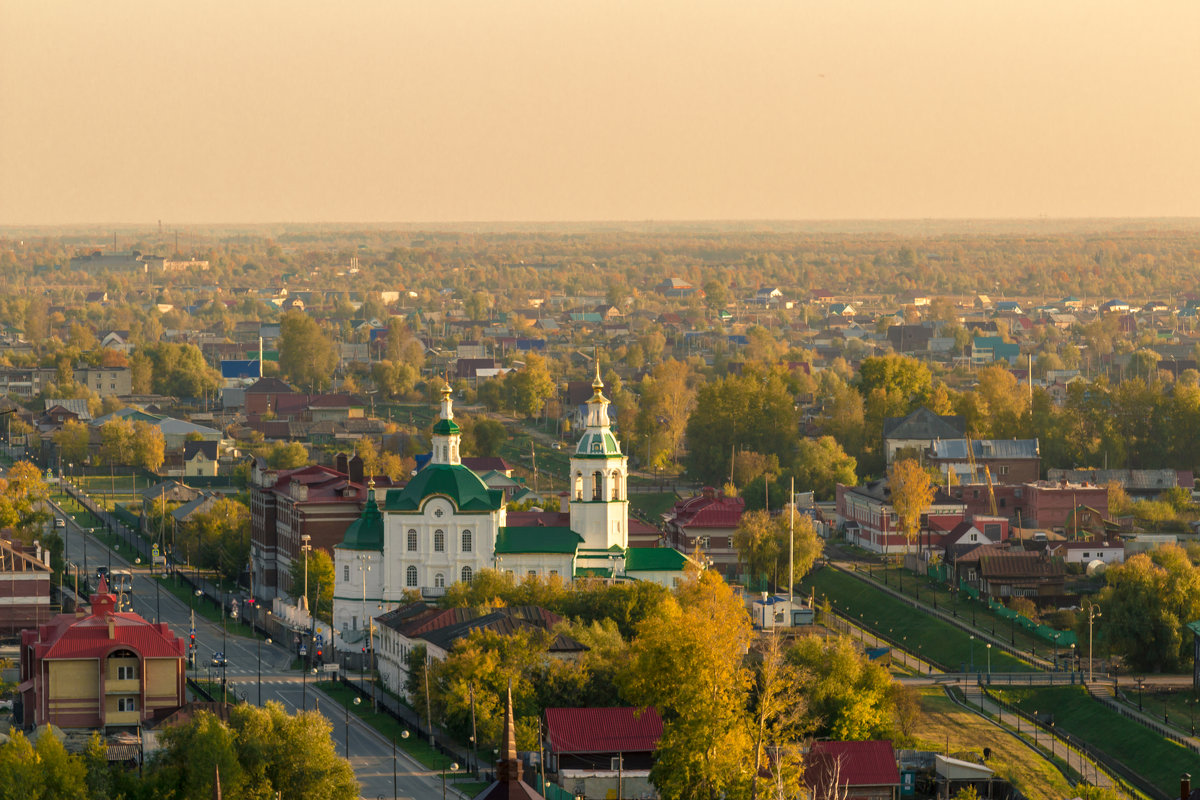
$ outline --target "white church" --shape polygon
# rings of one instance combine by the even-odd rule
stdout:
[[[369,620],[400,605],[406,590],[417,590],[428,600],[442,595],[450,584],[469,581],[482,569],[491,568],[506,572],[519,580],[527,576],[595,577],[654,581],[670,587],[682,579],[688,558],[672,548],[629,547],[628,462],[611,430],[603,384],[597,372],[588,409],[585,429],[570,460],[569,524],[508,526],[503,491],[488,488],[481,478],[460,462],[460,428],[454,421],[450,386],[442,388],[440,418],[433,428],[431,459],[404,488],[388,490],[381,506],[376,501],[373,487],[362,515],[348,529],[342,542],[334,548],[335,580],[333,628],[346,634],[366,628]]]

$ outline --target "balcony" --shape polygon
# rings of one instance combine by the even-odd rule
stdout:
[[[421,592],[424,597],[441,597],[445,595],[446,591],[446,587],[422,587]]]
[[[105,694],[135,694],[140,693],[141,687],[141,681],[138,679],[128,679],[122,680],[110,679],[105,681]]]

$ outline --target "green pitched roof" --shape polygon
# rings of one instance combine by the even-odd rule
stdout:
[[[368,550],[383,551],[384,527],[383,519],[375,500],[374,489],[370,489],[367,502],[361,516],[350,525],[339,547],[352,550]]]
[[[621,453],[617,442],[612,433],[606,430],[586,431],[577,444],[575,457],[607,458],[620,457]]]
[[[625,572],[650,571],[682,571],[688,561],[687,556],[672,548],[651,547],[647,548],[630,548],[626,551]]]
[[[461,433],[461,429],[453,420],[445,419],[439,419],[433,428],[433,435],[457,435]]]
[[[482,512],[498,510],[503,502],[503,491],[491,490],[467,467],[457,464],[428,464],[402,489],[388,491],[385,501],[385,511],[409,512],[418,511],[425,500],[433,495],[442,495],[448,497],[460,512]]]
[[[583,537],[566,527],[526,526],[501,527],[495,546],[496,555],[532,553],[543,553],[575,555],[579,544],[584,541]]]

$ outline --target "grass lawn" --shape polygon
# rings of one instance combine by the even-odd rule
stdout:
[[[1065,798],[1075,796],[1069,783],[1051,762],[1013,736],[987,721],[955,704],[938,688],[921,689],[920,700],[922,715],[917,735],[921,748],[943,753],[947,751],[953,756],[968,752],[981,753],[985,746],[991,750],[989,765],[996,770],[998,776],[1008,779],[1028,798]]]
[[[372,712],[369,701],[357,706],[350,706],[353,713],[379,732],[387,739],[395,741],[398,747],[429,769],[434,770],[446,769],[452,763],[449,757],[430,747],[427,739],[421,738],[393,717],[385,713]],[[359,693],[337,682],[322,681],[315,685],[336,701],[343,710]],[[402,738],[402,734],[407,731],[410,738]]]
[[[1180,773],[1200,774],[1200,757],[1179,745],[1164,739],[1136,722],[1125,718],[1090,697],[1084,687],[1067,687],[1019,688],[996,690],[992,693],[1010,703],[1019,702],[1019,708],[1031,711],[1036,710],[1039,715],[1052,714],[1055,726],[1070,733],[1125,764],[1171,796],[1178,791]]]
[[[960,601],[956,601],[945,585],[934,586],[928,579],[920,579],[913,573],[898,567],[884,569],[872,569],[871,574],[878,580],[883,581],[886,575],[888,587],[901,592],[927,605],[933,605],[935,597],[937,608],[957,611],[959,618],[974,620],[974,626],[982,630],[988,630],[1003,641],[1008,641],[1018,648],[1047,656],[1051,653],[1051,643],[1030,634],[1020,627],[992,612],[984,602],[970,600],[965,597]]]
[[[1145,691],[1143,698],[1143,708],[1146,713],[1156,716],[1166,713],[1170,724],[1184,734],[1190,734],[1193,729],[1192,724],[1195,719],[1197,698],[1191,690],[1181,689],[1174,691]],[[1135,679],[1123,679],[1122,684],[1125,695],[1136,704],[1138,696]]]
[[[64,494],[53,494],[50,498],[67,513],[83,528],[101,527],[103,523],[93,514],[87,510],[72,497]]]
[[[970,668],[972,660],[977,671],[986,671],[987,651],[982,642],[973,644],[967,633],[931,615],[915,610],[898,600],[854,577],[827,567],[808,576],[802,584],[804,593],[814,590],[819,605],[823,595],[833,602],[838,611],[851,618],[858,619],[863,627],[895,642],[903,642],[907,649],[951,672]],[[1015,672],[1032,671],[1031,666],[1006,653],[996,651],[991,654],[992,672]]]
[[[655,522],[660,521],[660,515],[670,510],[679,498],[674,492],[663,492],[661,493],[632,493],[628,495],[631,510],[644,520]]]

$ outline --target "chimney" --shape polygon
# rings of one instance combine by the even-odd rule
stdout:
[[[1180,780],[1180,800],[1188,800],[1191,794],[1190,779],[1190,773],[1182,773]]]
[[[111,640],[115,639],[115,622],[114,618],[110,615],[107,619],[108,633],[108,638]]]
[[[356,455],[348,460],[348,473],[349,479],[352,483],[361,484],[364,479],[364,467],[362,458],[356,454]]]
[[[338,453],[335,458],[335,470],[340,473],[344,474],[348,474],[349,470],[348,463],[348,456],[344,453]]]

